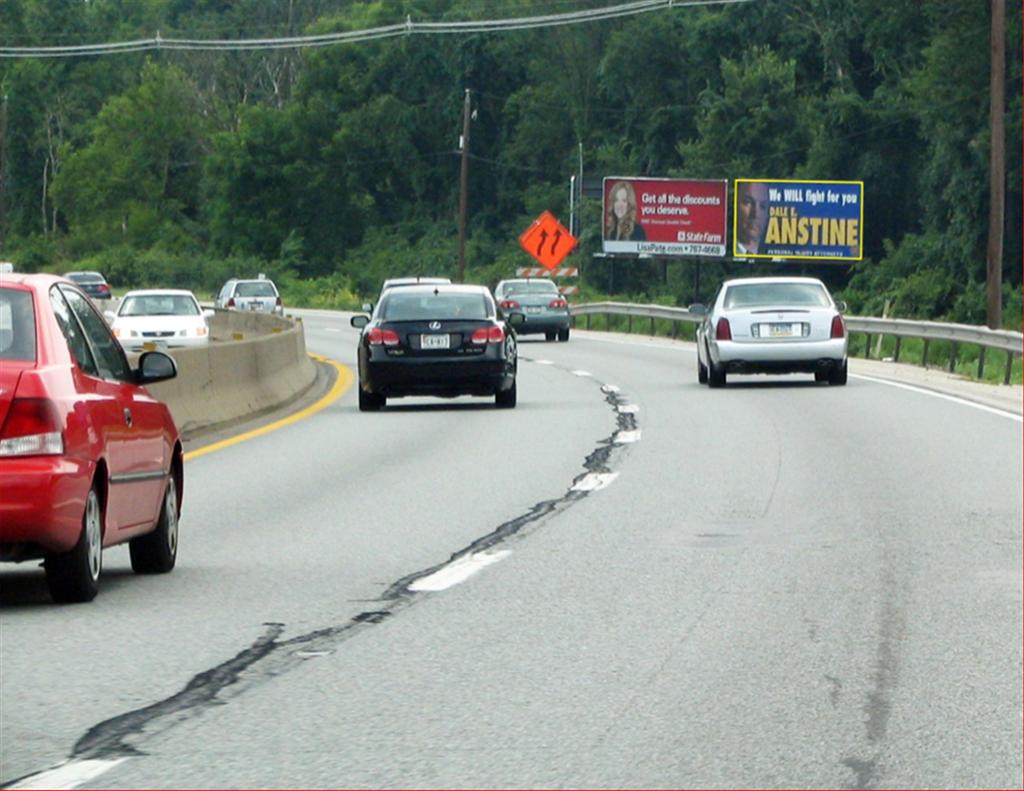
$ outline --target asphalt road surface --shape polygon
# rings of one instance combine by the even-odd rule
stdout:
[[[1022,780],[1022,455],[1020,416],[852,375],[847,387],[816,386],[809,377],[732,377],[724,391],[697,385],[693,345],[575,332],[568,343],[521,340],[518,408],[496,411],[492,399],[400,399],[380,413],[359,414],[354,389],[302,421],[188,461],[178,567],[170,576],[134,577],[124,546],[107,552],[100,596],[88,606],[52,606],[35,565],[0,567],[0,781],[52,787],[601,787],[1020,788]],[[307,347],[354,369],[356,334],[343,314],[306,313]]]

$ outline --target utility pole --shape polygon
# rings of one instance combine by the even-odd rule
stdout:
[[[1003,232],[1005,203],[1005,127],[1004,123],[1005,85],[1005,0],[991,0],[991,60],[990,83],[990,204],[987,252],[986,313],[986,325],[992,329],[1000,329],[1002,325],[1002,313],[1001,309],[1002,287]]]
[[[8,97],[5,93],[0,100],[0,252],[4,251],[6,239],[6,227],[7,223],[6,212],[7,170],[6,142],[7,134],[7,119]]]
[[[460,139],[461,161],[458,232],[459,237],[458,250],[458,270],[456,282],[463,283],[465,272],[465,246],[468,181],[471,101],[470,96],[470,89],[465,89],[463,131]]]

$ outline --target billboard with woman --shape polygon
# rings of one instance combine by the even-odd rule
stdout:
[[[723,180],[644,179],[628,177],[606,177],[604,181],[602,250],[607,254],[643,254],[663,256],[725,256],[726,198],[727,181]]]

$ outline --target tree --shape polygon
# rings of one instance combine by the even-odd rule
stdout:
[[[203,123],[195,108],[195,88],[177,67],[162,66],[150,61],[144,65],[138,86],[108,100],[92,124],[88,144],[68,154],[65,166],[57,175],[52,189],[56,204],[67,219],[71,232],[91,246],[121,242],[148,245],[156,241],[162,224],[198,218],[198,188],[204,144]]]

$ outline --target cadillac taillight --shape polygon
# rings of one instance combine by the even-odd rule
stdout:
[[[730,341],[732,340],[730,323],[727,318],[722,317],[717,321],[715,336],[716,340],[723,341]]]

